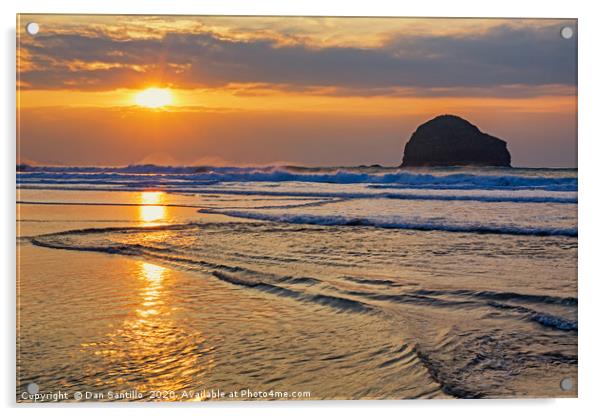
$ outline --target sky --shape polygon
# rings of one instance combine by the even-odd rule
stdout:
[[[471,19],[155,16],[65,15],[19,15],[17,55],[18,163],[65,165],[123,165],[145,163],[176,165],[252,165],[291,164],[313,166],[400,165],[405,143],[420,124],[440,114],[454,114],[469,120],[483,131],[507,141],[514,166],[539,167],[577,167],[577,39],[564,40],[559,32],[564,25],[576,28],[576,20],[524,19]],[[38,23],[41,31],[33,37],[24,30],[29,21]]]

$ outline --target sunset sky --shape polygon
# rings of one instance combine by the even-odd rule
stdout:
[[[566,40],[560,37],[560,29],[567,25],[577,28],[575,20],[246,17],[21,15],[18,24],[18,163],[85,165],[125,165],[134,163],[248,165],[283,163],[315,166],[377,164],[392,166],[400,164],[404,145],[418,125],[439,114],[454,114],[464,117],[488,133],[507,141],[514,166],[576,167],[577,132],[576,39]],[[28,21],[40,24],[40,34],[31,37],[24,31]]]

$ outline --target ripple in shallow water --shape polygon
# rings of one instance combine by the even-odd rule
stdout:
[[[106,338],[89,349],[93,351],[108,351],[107,357],[117,357],[112,365],[127,362],[132,384],[143,385],[145,362],[152,370],[149,380],[175,372],[179,365],[143,353],[154,349],[192,358],[189,377],[172,383],[188,386],[214,382],[221,385],[266,386],[289,385],[301,389],[309,386],[320,391],[320,397],[422,397],[444,393],[460,397],[501,397],[519,394],[554,395],[558,374],[572,374],[576,369],[576,297],[566,295],[567,276],[573,276],[577,243],[561,237],[494,236],[467,234],[424,233],[363,228],[304,226],[268,223],[204,223],[144,228],[89,229],[32,238],[34,245],[70,250],[100,252],[146,259],[150,271],[174,268],[190,272],[186,286],[171,289],[170,306],[177,304],[176,311],[162,310],[167,305],[152,299],[152,291],[141,295],[149,297],[137,311],[145,315],[128,318],[119,330],[106,332]],[[140,335],[156,328],[166,343],[154,344]],[[162,319],[160,327],[139,325],[141,319]],[[350,381],[360,373],[365,384],[360,386]],[[240,301],[238,305],[224,304],[223,296]],[[543,267],[550,271],[542,280],[536,279]],[[221,326],[214,333],[204,324]],[[142,347],[137,353],[131,345],[140,343]],[[178,308],[190,315],[184,318]]]

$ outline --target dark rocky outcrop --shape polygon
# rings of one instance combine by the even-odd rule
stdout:
[[[451,115],[441,115],[419,126],[405,146],[402,167],[453,166],[491,166],[510,167],[511,157],[507,149],[506,142],[490,135],[481,132],[476,126],[457,116]]]

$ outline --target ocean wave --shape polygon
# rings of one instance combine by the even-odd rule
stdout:
[[[342,184],[367,184],[372,188],[441,189],[469,190],[474,189],[524,189],[565,192],[577,190],[577,176],[572,171],[560,170],[541,170],[539,175],[528,170],[490,171],[484,170],[477,173],[469,171],[456,173],[445,170],[427,173],[389,168],[373,169],[369,170],[361,168],[307,168],[274,166],[264,167],[162,167],[151,165],[136,165],[120,168],[68,167],[49,167],[33,166],[20,169],[17,176],[18,183],[27,184],[37,183],[48,184],[105,184],[135,186],[174,186],[178,184],[201,185],[235,182],[296,182]]]
[[[48,166],[21,164],[16,166],[19,173],[31,173],[35,172],[52,173],[63,173],[67,172],[76,173],[126,173],[149,174],[156,174],[193,173],[199,168],[192,166],[167,166],[151,164],[136,164],[118,167],[112,166]]]
[[[346,291],[345,294],[352,296],[371,300],[445,308],[461,308],[465,310],[472,308],[489,307],[512,312],[518,314],[519,319],[529,320],[550,328],[563,331],[578,331],[578,323],[560,316],[535,310],[525,306],[500,302],[490,299],[502,299],[510,301],[521,301],[558,304],[569,307],[577,307],[577,300],[573,298],[562,298],[551,296],[488,291],[484,292],[478,292],[466,290],[459,290],[445,291],[420,289],[415,291],[395,294],[352,290]],[[457,298],[442,297],[450,294]]]
[[[278,276],[267,273],[261,273],[243,267],[218,264],[202,260],[175,256],[172,249],[167,248],[151,247],[138,244],[118,244],[112,243],[103,245],[93,244],[78,244],[68,238],[64,240],[65,236],[117,232],[127,232],[142,229],[127,227],[120,228],[90,229],[75,230],[55,233],[28,238],[28,241],[37,246],[56,249],[80,251],[87,251],[128,256],[148,257],[171,264],[189,267],[193,265],[222,281],[235,285],[255,289],[278,296],[292,298],[302,302],[306,302],[328,307],[338,312],[375,313],[375,308],[363,302],[348,298],[319,293],[315,294],[307,293],[282,286],[275,283],[287,283],[297,287],[309,286],[321,283],[319,279],[308,277]],[[167,229],[174,229],[174,227],[156,227],[153,231],[159,231]]]
[[[205,189],[175,188],[169,192],[206,195],[264,196],[268,197],[304,199],[321,199],[313,202],[284,205],[267,205],[254,207],[251,209],[291,208],[316,206],[339,202],[350,199],[385,199],[427,201],[458,201],[492,203],[532,203],[577,204],[579,199],[575,196],[538,196],[522,195],[524,196],[470,194],[462,195],[438,194],[394,193],[342,192],[332,191],[294,191],[290,190],[282,191],[261,190]],[[83,205],[87,203],[28,201],[17,201],[17,203],[28,204],[46,204]],[[57,188],[63,190],[77,190],[82,191],[97,190],[93,188]],[[148,188],[130,188],[129,191],[143,191]],[[105,205],[121,205],[116,203],[105,203]],[[101,203],[88,203],[88,205],[101,205]],[[180,206],[195,206],[180,204]],[[171,206],[178,206],[178,204],[171,204]]]
[[[569,306],[577,306],[578,302],[577,298],[573,297],[563,297],[547,295],[543,295],[527,294],[511,292],[479,291],[473,291],[461,289],[453,290],[436,290],[420,289],[413,292],[415,294],[431,296],[465,296],[469,297],[493,300],[516,301],[520,301],[533,303],[550,304]]]
[[[195,191],[202,194],[205,193],[210,194],[212,193],[230,195],[251,195],[281,197],[327,198],[335,198],[338,200],[328,201],[322,201],[311,203],[317,205],[333,202],[338,202],[348,199],[386,199],[409,200],[434,201],[468,201],[492,203],[546,203],[569,204],[577,204],[579,199],[575,196],[541,196],[525,195],[521,196],[499,195],[467,194],[463,195],[441,194],[394,193],[390,192],[381,193],[326,191],[288,191],[244,190],[221,189],[219,190],[207,190]],[[289,208],[294,206],[286,206]],[[259,209],[264,207],[256,207]]]
[[[453,397],[463,399],[477,399],[485,397],[485,394],[478,391],[474,391],[463,386],[457,376],[449,376],[450,368],[449,363],[445,363],[432,358],[424,351],[418,347],[416,347],[415,352],[421,362],[425,367],[432,378],[440,385],[443,392]]]
[[[574,237],[578,236],[577,228],[564,228],[483,224],[464,224],[444,223],[426,220],[422,221],[414,221],[388,217],[376,218],[352,217],[337,215],[319,215],[303,214],[273,213],[220,209],[202,209],[198,212],[227,215],[231,217],[269,221],[285,223],[331,226],[364,226],[381,228],[423,231],[435,231],[492,234],[501,234],[535,236],[555,236]]]
[[[27,238],[33,245],[56,249],[98,252],[151,259],[188,270],[194,270],[234,285],[250,288],[279,296],[328,307],[340,312],[374,313],[382,310],[374,302],[467,310],[485,307],[507,312],[503,316],[531,321],[550,328],[563,331],[577,331],[577,322],[546,311],[536,310],[548,305],[570,311],[577,307],[577,297],[563,297],[542,293],[524,293],[505,291],[457,289],[435,289],[419,288],[398,291],[401,286],[393,279],[342,275],[338,278],[348,283],[339,286],[335,281],[327,282],[311,275],[292,275],[254,270],[253,266],[200,256],[188,251],[182,246],[145,244],[133,234],[183,230],[192,231],[216,226],[216,230],[231,229],[233,223],[207,224],[190,223],[186,224],[149,227],[126,227],[90,228],[64,231]],[[249,223],[244,225],[254,230],[262,225]],[[128,236],[131,241],[124,241],[121,236]],[[121,237],[110,237],[117,234]]]
[[[537,311],[523,306],[506,304],[492,301],[487,305],[496,308],[515,311],[520,314],[525,318],[544,326],[564,331],[578,331],[578,323],[575,321],[571,321],[564,318],[547,313]]]

